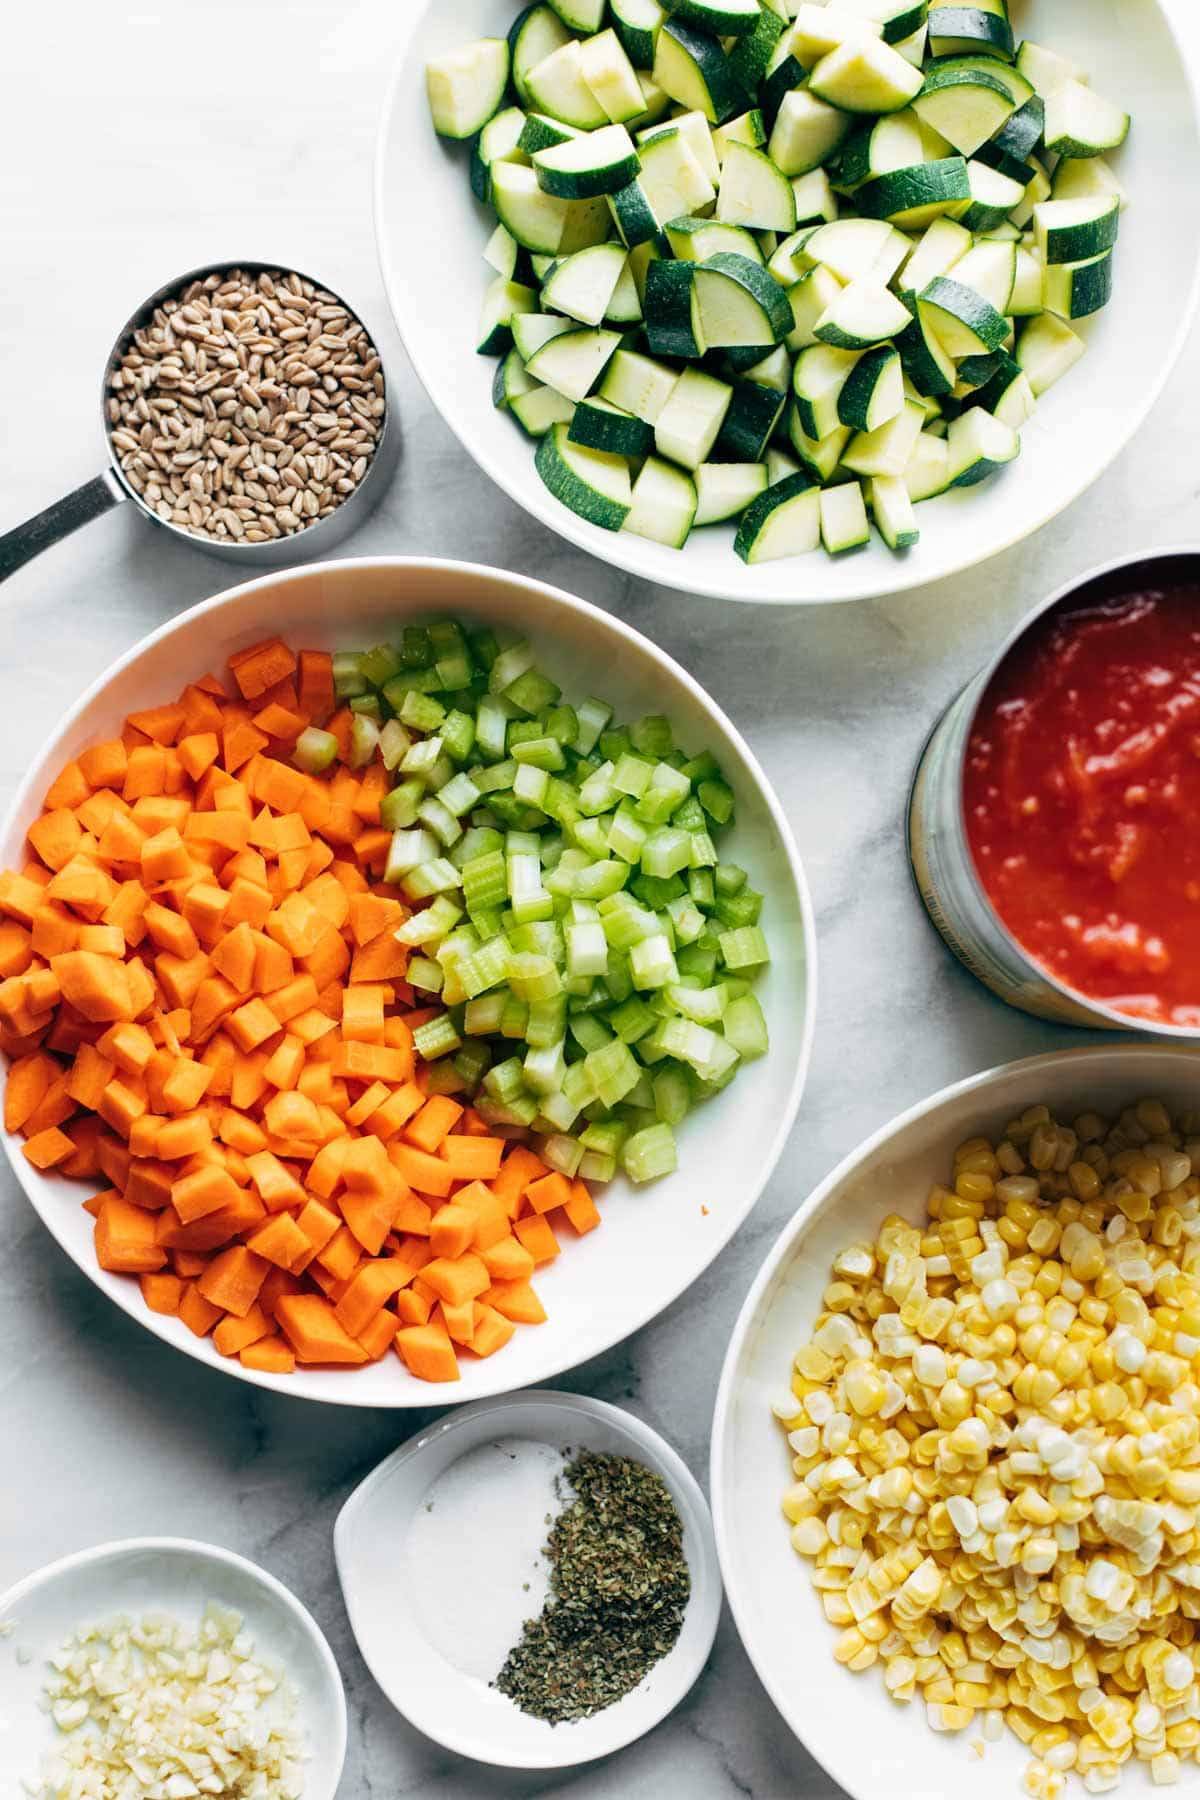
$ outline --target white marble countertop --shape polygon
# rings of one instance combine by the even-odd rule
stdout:
[[[913,761],[934,718],[1026,606],[1072,574],[1121,551],[1200,538],[1193,399],[1200,390],[1200,336],[1138,439],[1083,501],[1029,542],[969,575],[886,602],[823,611],[756,610],[641,588],[548,533],[489,485],[426,405],[390,327],[375,261],[369,212],[372,142],[397,25],[397,0],[210,0],[173,7],[67,0],[65,6],[15,8],[5,24],[6,100],[0,115],[0,203],[7,273],[0,285],[0,349],[6,428],[0,436],[0,528],[6,528],[100,470],[98,382],[110,339],[140,296],[186,266],[244,253],[313,270],[359,306],[381,343],[406,427],[406,460],[382,508],[353,541],[354,551],[447,553],[544,577],[621,614],[684,663],[744,730],[787,806],[814,893],[820,927],[821,1003],[810,1082],[790,1145],[754,1216],[695,1289],[634,1340],[561,1381],[630,1407],[662,1430],[704,1479],[713,1393],[727,1332],[765,1249],[812,1184],[865,1134],[922,1095],[960,1076],[1079,1036],[1041,1025],[995,1002],[942,950],[910,888],[900,825]],[[0,1173],[0,1591],[42,1563],[109,1537],[167,1532],[216,1540],[260,1561],[304,1598],[328,1634],[346,1679],[352,1726],[341,1800],[574,1793],[580,1800],[816,1796],[834,1791],[773,1711],[726,1616],[710,1666],[682,1709],[656,1733],[608,1762],[569,1776],[506,1777],[444,1753],[407,1726],[377,1689],[354,1648],[335,1579],[329,1533],[340,1502],[359,1479],[425,1416],[313,1408],[236,1384],[176,1354],[108,1305],[53,1245],[6,1169]],[[151,531],[125,507],[26,568],[0,594],[0,803],[6,804],[32,749],[85,684],[145,632],[225,584],[213,562]]]

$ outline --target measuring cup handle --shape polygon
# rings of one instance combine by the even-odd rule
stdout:
[[[5,580],[41,552],[117,505],[127,496],[112,472],[106,471],[10,531],[0,536],[0,582]]]

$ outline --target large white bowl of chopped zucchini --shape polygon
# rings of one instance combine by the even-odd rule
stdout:
[[[1200,179],[1200,141],[1191,76],[1159,0],[1118,0],[1098,27],[1093,0],[933,0],[550,0],[521,9],[510,0],[463,0],[418,10],[385,110],[376,157],[376,223],[384,278],[403,341],[431,399],[484,470],[527,510],[574,542],[642,578],[720,598],[800,604],[870,597],[961,571],[1027,536],[1079,496],[1128,441],[1168,377],[1195,305],[1200,216],[1178,201]]]

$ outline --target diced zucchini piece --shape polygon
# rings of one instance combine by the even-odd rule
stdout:
[[[1125,191],[1105,158],[1100,155],[1082,158],[1063,158],[1055,169],[1051,185],[1054,200],[1067,200],[1098,196],[1115,196],[1122,210],[1126,204]]]
[[[998,74],[972,66],[962,66],[956,61],[940,68],[935,64],[928,70],[922,87],[913,102],[914,110],[964,156],[969,157],[1000,129],[1015,108],[1012,92]]]
[[[550,4],[568,29],[577,34],[593,33],[599,30],[605,11],[605,0],[548,0]]]
[[[772,484],[748,506],[742,516],[734,543],[735,552],[748,564],[754,565],[770,560],[806,553],[816,548],[820,540],[820,491],[806,472],[798,471]]]
[[[762,253],[752,232],[742,227],[721,222],[712,218],[684,216],[673,220],[666,226],[666,235],[674,256],[679,260],[700,263],[722,251],[734,253],[762,266]]]
[[[960,156],[952,156],[908,167],[875,177],[856,191],[855,202],[863,216],[887,220],[897,227],[906,230],[922,229],[951,211],[961,211],[962,204],[970,201],[971,191],[967,162]]]
[[[519,100],[528,108],[532,103],[527,84],[528,73],[554,51],[570,41],[570,34],[552,8],[546,4],[536,4],[527,7],[516,19],[508,34],[508,41],[511,53],[512,80]]]
[[[1025,39],[1019,47],[1016,56],[1016,68],[1045,100],[1065,83],[1072,80],[1086,84],[1088,75],[1081,67],[1057,51],[1049,49]]]
[[[542,303],[587,325],[598,326],[608,313],[615,289],[627,262],[627,252],[619,243],[607,243],[590,247],[556,263],[546,278],[542,290]]]
[[[975,0],[969,4],[939,4],[937,0],[932,0],[928,15],[929,49],[933,58],[946,57],[977,51],[1007,58],[1013,54],[1014,40],[1004,0]]]
[[[823,57],[811,71],[809,84],[814,94],[844,111],[856,113],[881,113],[897,111],[911,103],[922,90],[922,74],[888,44],[870,39],[860,43],[846,42]]]
[[[951,423],[948,436],[948,471],[951,486],[971,486],[988,477],[1019,454],[1020,442],[1017,432],[980,407],[973,407]]]
[[[643,302],[647,345],[652,353],[697,360],[706,350],[694,283],[695,265],[664,260],[653,261],[648,267]]]
[[[810,70],[827,55],[847,44],[858,44],[883,39],[883,29],[881,21],[856,9],[824,4],[824,0],[805,0],[794,9],[795,16],[789,40],[791,52]]]
[[[971,288],[989,302],[995,311],[1003,315],[1008,313],[1016,269],[1016,246],[1012,241],[978,243],[953,266],[952,282]]]
[[[677,17],[668,17],[657,37],[653,75],[658,85],[682,107],[700,111],[710,123],[719,124],[736,114],[744,105],[744,91],[732,73],[723,50],[717,41]]]
[[[575,326],[570,319],[538,312],[515,314],[512,323],[512,333],[515,347],[526,364],[552,338],[574,330]]]
[[[458,140],[470,138],[480,131],[501,105],[510,70],[510,50],[506,39],[484,38],[462,46],[426,64],[426,89],[434,129],[439,135]]]
[[[753,346],[782,342],[792,327],[792,313],[786,292],[760,264],[740,255],[722,251],[712,256],[694,270],[693,281],[703,340],[708,348],[748,345]]]
[[[622,242],[631,249],[654,240],[659,236],[660,227],[648,194],[639,176],[635,176],[626,186],[607,196],[608,204]]]
[[[697,369],[687,369],[680,376],[655,424],[655,441],[659,454],[693,470],[709,458],[732,398],[731,386]]]
[[[790,183],[770,157],[747,145],[735,143],[729,146],[720,174],[716,216],[721,222],[754,228],[791,232],[795,226],[795,203]]]
[[[765,456],[769,441],[780,419],[786,399],[786,393],[745,379],[733,382],[733,394],[716,442],[717,456],[740,462],[758,462]]]
[[[952,357],[986,353],[1003,345],[1008,335],[1008,327],[1000,312],[973,288],[963,285],[953,277],[939,276],[930,282],[919,297],[919,305],[940,342]]]
[[[716,189],[692,148],[679,130],[668,127],[641,143],[639,153],[641,164],[640,184],[660,225],[680,216],[698,214],[715,199]]]
[[[693,480],[682,468],[651,454],[646,459],[633,486],[631,507],[621,529],[675,548],[682,548],[691,530],[697,508],[697,492]]]
[[[742,36],[753,31],[760,17],[759,0],[666,0],[666,12],[699,28],[713,37]]]
[[[785,93],[778,110],[768,144],[768,154],[773,164],[785,175],[796,176],[818,169],[830,157],[846,137],[852,122],[847,113],[828,103],[807,88],[798,88]]]
[[[569,200],[579,200],[616,192],[628,184],[639,172],[639,159],[632,140],[623,124],[610,124],[603,128],[571,137],[564,142],[536,151],[532,159],[539,185],[547,192]]]
[[[800,466],[808,471],[822,484],[829,481],[840,463],[843,452],[852,435],[850,427],[840,426],[821,439],[812,438],[803,432],[797,407],[793,404],[789,410],[787,424],[789,438]]]
[[[1130,116],[1112,103],[1078,81],[1068,79],[1045,98],[1045,139],[1046,151],[1068,158],[1087,158],[1115,149],[1124,142],[1130,127]]]
[[[902,477],[908,496],[915,503],[934,497],[946,491],[949,485],[949,455],[947,442],[929,430],[922,430]]]
[[[860,432],[871,432],[898,414],[905,404],[903,374],[900,355],[889,343],[867,350],[850,372],[839,394],[838,413],[840,422]]]
[[[1043,275],[1043,304],[1046,311],[1066,320],[1089,316],[1104,307],[1111,297],[1113,256],[1111,250],[1084,261],[1047,267]]]
[[[1034,210],[1035,241],[1043,262],[1048,265],[1084,261],[1111,249],[1118,236],[1120,207],[1116,195],[1098,195],[1071,199],[1056,199],[1039,203]]]
[[[852,438],[842,458],[844,467],[862,476],[903,476],[922,429],[924,414],[921,405],[906,400],[901,412],[873,432],[859,434]]]
[[[599,329],[573,331],[551,338],[530,360],[526,367],[532,378],[551,387],[571,400],[579,402],[590,392],[608,361],[620,344],[620,334],[614,331]]]
[[[486,288],[476,347],[479,354],[500,355],[513,345],[512,320],[519,313],[532,313],[537,307],[537,296],[535,290],[524,285],[498,277]]]
[[[669,133],[677,133],[688,146],[711,183],[716,184],[719,178],[720,160],[717,155],[712,128],[702,112],[694,110],[686,112],[679,112],[661,124],[639,134],[639,143],[643,145]]]
[[[643,92],[635,69],[614,30],[610,28],[585,40],[580,47],[581,67],[585,81],[611,121],[615,123],[628,123],[640,117],[645,109]]]
[[[819,512],[821,540],[827,553],[835,555],[863,547],[870,542],[870,529],[861,485],[856,480],[819,490]]]
[[[819,340],[846,350],[862,350],[889,340],[906,327],[910,316],[904,304],[885,287],[866,278],[851,283],[840,291],[817,323],[816,335]]]
[[[799,353],[794,366],[793,383],[795,407],[801,430],[807,437],[818,441],[827,438],[841,423],[839,414],[840,396],[845,383],[858,360],[858,353],[819,343]]]
[[[575,407],[568,434],[570,441],[613,454],[635,457],[647,456],[653,446],[654,438],[653,429],[648,423],[596,396],[588,396]]]
[[[571,510],[591,523],[609,530],[620,530],[632,506],[632,494],[627,461],[623,458],[570,443],[566,424],[558,424],[539,441],[535,462],[539,474],[550,492]]]
[[[528,436],[541,438],[556,424],[570,424],[575,408],[575,403],[548,386],[535,386],[527,393],[518,395],[509,402],[509,409]]]
[[[793,178],[792,185],[797,224],[801,225],[811,222],[831,222],[838,217],[839,204],[826,171],[818,168]]]
[[[640,70],[649,70],[653,65],[655,44],[664,15],[663,9],[658,0],[610,0],[610,11],[618,38],[631,62]]]
[[[502,160],[491,170],[492,202],[499,217],[518,244],[531,251],[551,256],[570,252],[604,240],[608,234],[610,216],[603,200],[567,201],[542,191],[533,168]]]
[[[580,44],[573,39],[565,43],[529,72],[526,78],[526,88],[532,107],[580,130],[591,131],[608,123],[607,115],[584,78]]]
[[[1048,312],[1031,319],[1019,334],[1015,355],[1018,363],[1027,376],[1034,396],[1039,397],[1065,374],[1084,353],[1085,344],[1066,323]]]
[[[652,426],[656,423],[678,379],[677,371],[644,355],[623,348],[616,351],[606,369],[598,391],[601,398]]]
[[[909,548],[918,541],[920,535],[911,498],[902,477],[875,477],[867,483],[867,497],[875,524],[886,544],[895,552]]]
[[[764,463],[708,462],[700,465],[695,472],[697,504],[694,522],[696,526],[722,521],[739,516],[746,508],[767,487],[767,471]]]

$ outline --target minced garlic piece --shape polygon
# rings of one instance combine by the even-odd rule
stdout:
[[[210,1604],[195,1632],[163,1614],[119,1618],[75,1632],[51,1658],[43,1705],[67,1740],[52,1750],[40,1777],[24,1784],[35,1800],[275,1800],[298,1800],[303,1793],[302,1740],[293,1720],[294,1695],[284,1673],[256,1656],[238,1613]]]
[[[1148,1764],[1154,1783],[1175,1782],[1183,1758],[1200,1759],[1200,1111],[1173,1120],[1159,1101],[1142,1101],[1110,1126],[1094,1113],[1060,1126],[1044,1106],[1027,1109],[996,1144],[977,1136],[956,1151],[952,1186],[932,1189],[922,1227],[891,1214],[873,1244],[855,1244],[838,1257],[811,1340],[796,1354],[791,1389],[774,1407],[789,1434],[795,1480],[782,1501],[796,1551],[809,1560],[827,1618],[839,1631],[833,1655],[855,1672],[880,1663],[887,1692],[899,1703],[920,1696],[935,1731],[1011,1729],[1033,1754],[1023,1784],[1038,1800],[1057,1800],[1072,1769],[1091,1793],[1109,1790],[1131,1757]]]

